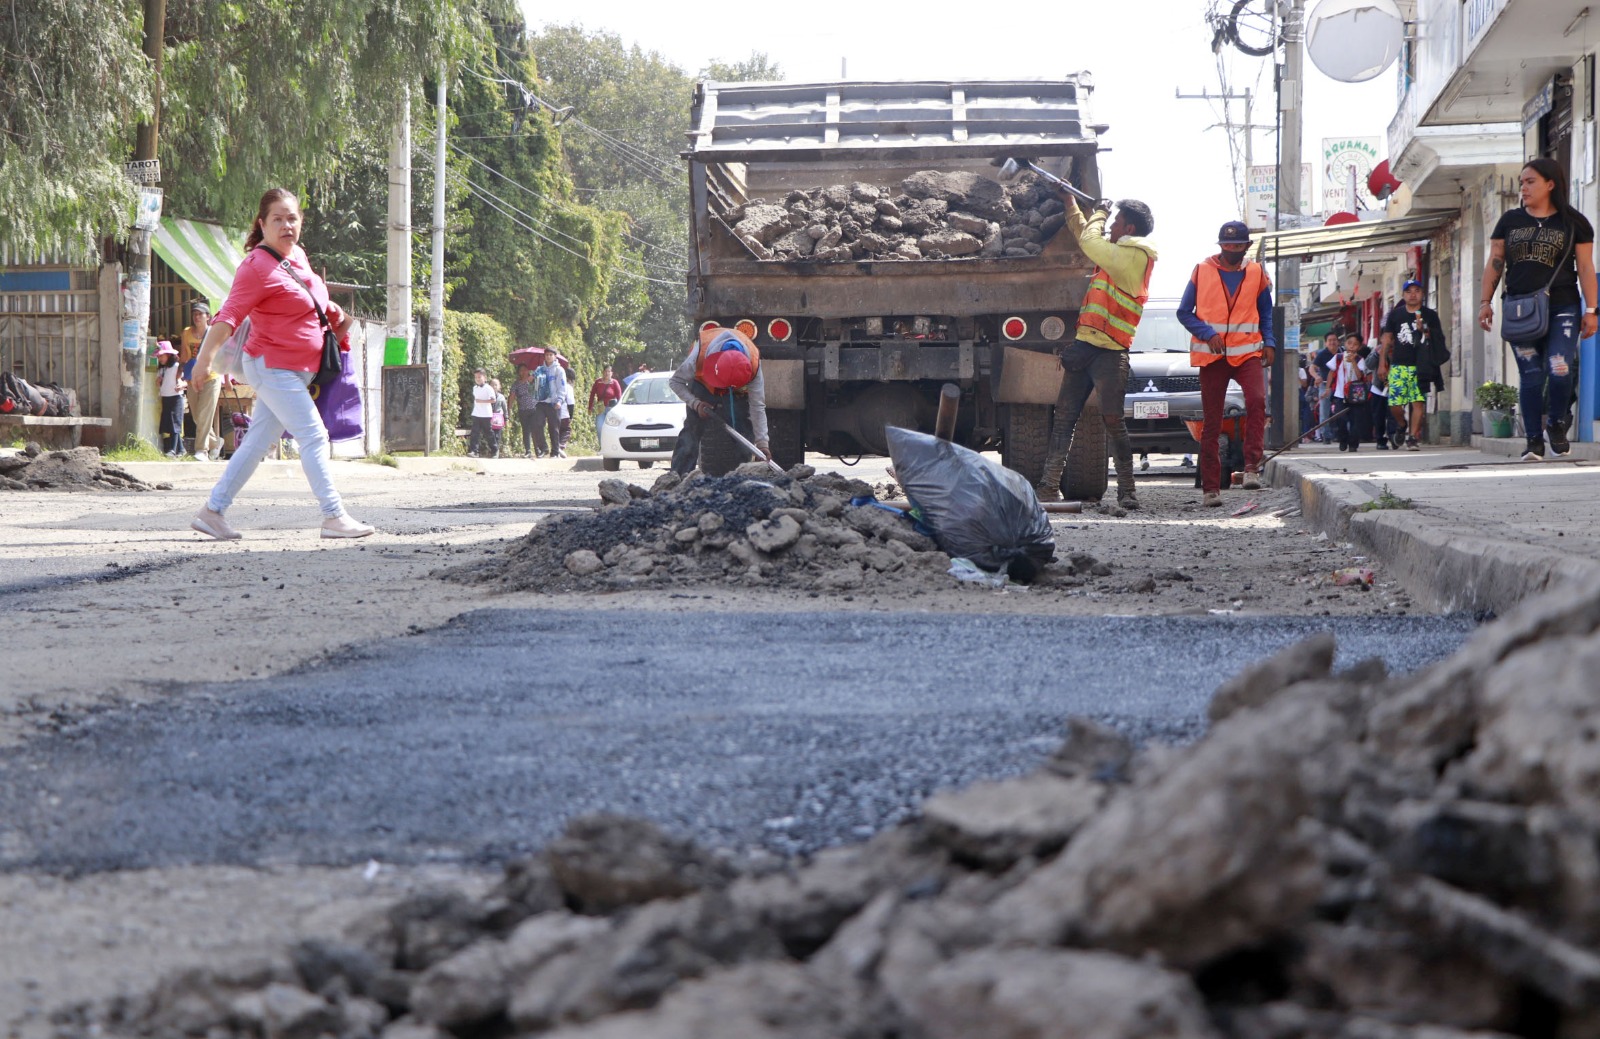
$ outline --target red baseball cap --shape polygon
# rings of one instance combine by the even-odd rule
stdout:
[[[705,384],[712,389],[727,389],[745,386],[754,378],[754,371],[750,358],[740,351],[728,349],[713,354],[705,366],[703,373]]]

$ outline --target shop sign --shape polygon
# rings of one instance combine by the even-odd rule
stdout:
[[[1522,112],[1522,130],[1525,135],[1536,126],[1541,118],[1553,110],[1555,79],[1553,75],[1538,92],[1523,105]]]

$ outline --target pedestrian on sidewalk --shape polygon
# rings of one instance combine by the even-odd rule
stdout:
[[[1362,367],[1361,351],[1363,346],[1359,335],[1346,336],[1343,353],[1329,362],[1329,379],[1335,412],[1333,424],[1340,451],[1356,452],[1362,438],[1362,427],[1366,424],[1369,383]]]
[[[1154,229],[1153,215],[1146,203],[1128,198],[1115,203],[1116,217],[1111,218],[1112,202],[1102,200],[1087,218],[1070,196],[1064,196],[1067,225],[1086,257],[1096,265],[1081,307],[1074,341],[1055,349],[1063,374],[1056,402],[1046,456],[1035,494],[1043,501],[1061,501],[1061,481],[1075,428],[1091,392],[1097,395],[1117,474],[1117,503],[1124,509],[1138,509],[1134,476],[1132,444],[1123,419],[1129,369],[1129,351],[1146,302],[1157,252],[1147,237]]]
[[[576,375],[567,359],[560,358],[563,377],[563,385],[560,410],[559,431],[560,435],[558,457],[566,457],[566,452],[571,440],[571,425],[575,410],[575,387]]]
[[[207,333],[192,373],[196,382],[208,379],[216,352],[246,315],[251,318],[251,332],[243,357],[244,380],[256,391],[249,431],[190,527],[213,538],[233,540],[241,537],[224,518],[225,511],[287,428],[298,444],[302,467],[322,510],[322,538],[358,538],[373,534],[374,528],[349,516],[334,485],[329,464],[329,437],[308,388],[319,367],[323,352],[324,324],[342,337],[353,320],[328,298],[327,288],[298,244],[303,223],[298,198],[282,187],[264,193],[246,243],[246,254],[234,277],[228,298]]]
[[[1239,384],[1246,404],[1243,487],[1258,490],[1266,417],[1265,368],[1272,366],[1277,341],[1273,330],[1271,281],[1261,265],[1245,258],[1250,246],[1249,228],[1241,221],[1229,221],[1220,228],[1218,238],[1219,253],[1195,266],[1178,311],[1178,319],[1193,336],[1189,360],[1199,369],[1203,416],[1200,444],[1203,505],[1211,507],[1221,506],[1221,463],[1218,443],[1229,380]]]
[[[1399,428],[1389,409],[1387,375],[1383,370],[1384,351],[1380,343],[1379,349],[1371,350],[1363,357],[1362,368],[1368,377],[1368,388],[1369,426],[1377,450],[1389,450],[1399,441],[1391,439]]]
[[[1440,366],[1434,363],[1444,348],[1444,332],[1437,312],[1422,304],[1423,288],[1419,281],[1413,279],[1406,282],[1402,291],[1402,302],[1394,307],[1385,319],[1381,341],[1384,357],[1378,373],[1386,380],[1390,411],[1404,437],[1405,450],[1419,451],[1426,406],[1426,395],[1419,376],[1419,369],[1429,366],[1436,373]]]
[[[1342,354],[1342,337],[1338,329],[1326,333],[1322,347],[1318,351],[1314,361],[1313,369],[1318,378],[1318,398],[1317,403],[1318,423],[1328,423],[1333,416],[1331,389],[1327,379],[1328,363]],[[1331,426],[1325,425],[1315,437],[1320,444],[1333,442],[1334,436]]]
[[[1300,428],[1303,434],[1308,433],[1316,426],[1317,405],[1316,396],[1319,392],[1320,381],[1313,367],[1314,353],[1311,349],[1304,349],[1299,352],[1297,367],[1297,376],[1299,388],[1299,406]]]
[[[507,399],[502,390],[500,381],[496,378],[491,378],[488,383],[494,392],[491,408],[490,427],[491,457],[497,458],[501,457],[507,414]]]
[[[1593,254],[1594,228],[1588,219],[1568,202],[1566,173],[1556,160],[1541,158],[1526,162],[1519,177],[1521,206],[1504,213],[1491,234],[1489,259],[1483,275],[1479,327],[1490,331],[1494,320],[1493,295],[1504,273],[1504,295],[1533,294],[1548,290],[1549,319],[1546,334],[1530,341],[1510,341],[1521,378],[1519,397],[1526,439],[1523,461],[1544,460],[1547,435],[1551,452],[1560,457],[1570,452],[1569,431],[1579,339],[1592,337],[1600,327],[1600,308]]]
[[[481,368],[474,371],[473,404],[471,415],[472,428],[468,454],[475,457],[487,457],[493,437],[492,421],[495,392],[489,381],[487,371]]]
[[[564,375],[554,350],[547,350],[543,364],[534,373],[534,396],[535,402],[534,435],[535,452],[538,457],[565,457],[560,445],[560,420],[561,402],[564,396]]]
[[[588,398],[588,409],[593,417],[598,440],[605,417],[621,398],[623,385],[614,378],[612,366],[608,365],[603,368],[602,376],[593,382]],[[598,402],[599,410],[595,409]]]
[[[181,458],[183,454],[183,417],[184,391],[186,385],[180,366],[178,349],[167,340],[158,340],[157,356],[161,410],[159,429],[163,454],[171,458]]]
[[[523,445],[522,458],[533,458],[534,432],[537,415],[532,371],[524,366],[519,366],[517,378],[513,385],[513,398],[517,405],[517,413]]]
[[[220,454],[224,439],[217,433],[219,400],[224,376],[213,371],[203,384],[190,379],[186,403],[194,424],[193,457],[197,460],[215,460]],[[183,330],[180,346],[180,361],[187,361],[187,375],[192,375],[193,364],[210,326],[211,320],[208,304],[196,300],[191,307],[191,324]]]

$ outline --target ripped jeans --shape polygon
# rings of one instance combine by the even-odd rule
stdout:
[[[1580,306],[1566,305],[1551,310],[1548,329],[1542,341],[1510,343],[1520,374],[1519,399],[1526,437],[1542,437],[1549,424],[1568,421],[1574,392],[1578,347],[1581,331]]]

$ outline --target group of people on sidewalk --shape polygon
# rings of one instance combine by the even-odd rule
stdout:
[[[512,390],[522,434],[522,458],[566,458],[572,435],[572,420],[577,407],[571,365],[553,350],[547,351],[543,363],[532,368],[520,364]],[[507,399],[497,378],[491,378],[484,368],[474,372],[472,423],[468,452],[472,457],[501,457],[504,453],[504,430],[508,420]],[[613,368],[607,365],[591,386],[587,405],[594,422],[597,438],[606,413],[621,399],[624,385],[613,377]]]
[[[1478,323],[1487,332],[1494,324],[1494,291],[1505,277],[1503,334],[1512,347],[1521,379],[1519,399],[1527,441],[1524,461],[1568,453],[1579,339],[1593,337],[1600,323],[1591,223],[1568,202],[1565,173],[1554,159],[1528,161],[1519,178],[1521,206],[1505,212],[1492,232]],[[1062,475],[1073,433],[1090,393],[1097,393],[1117,475],[1117,501],[1122,508],[1138,508],[1130,440],[1123,421],[1130,349],[1146,302],[1157,253],[1148,238],[1155,224],[1149,207],[1137,200],[1101,201],[1088,219],[1065,192],[1068,226],[1094,265],[1073,341],[1056,349],[1063,373],[1045,463],[1036,491],[1041,501],[1060,501]],[[1228,221],[1218,231],[1218,252],[1193,268],[1177,315],[1191,335],[1191,361],[1199,370],[1203,415],[1199,454],[1204,506],[1220,506],[1221,470],[1219,444],[1228,382],[1238,383],[1245,400],[1243,430],[1244,488],[1259,488],[1266,415],[1266,372],[1275,360],[1271,281],[1261,265],[1249,260],[1250,233],[1244,222]],[[1375,348],[1358,335],[1330,335],[1323,352],[1299,359],[1303,431],[1327,422],[1342,451],[1355,451],[1366,438],[1385,448],[1418,450],[1423,437],[1428,388],[1443,388],[1442,370],[1451,357],[1438,313],[1423,304],[1424,285],[1414,277],[1404,284],[1401,301],[1387,314]]]

